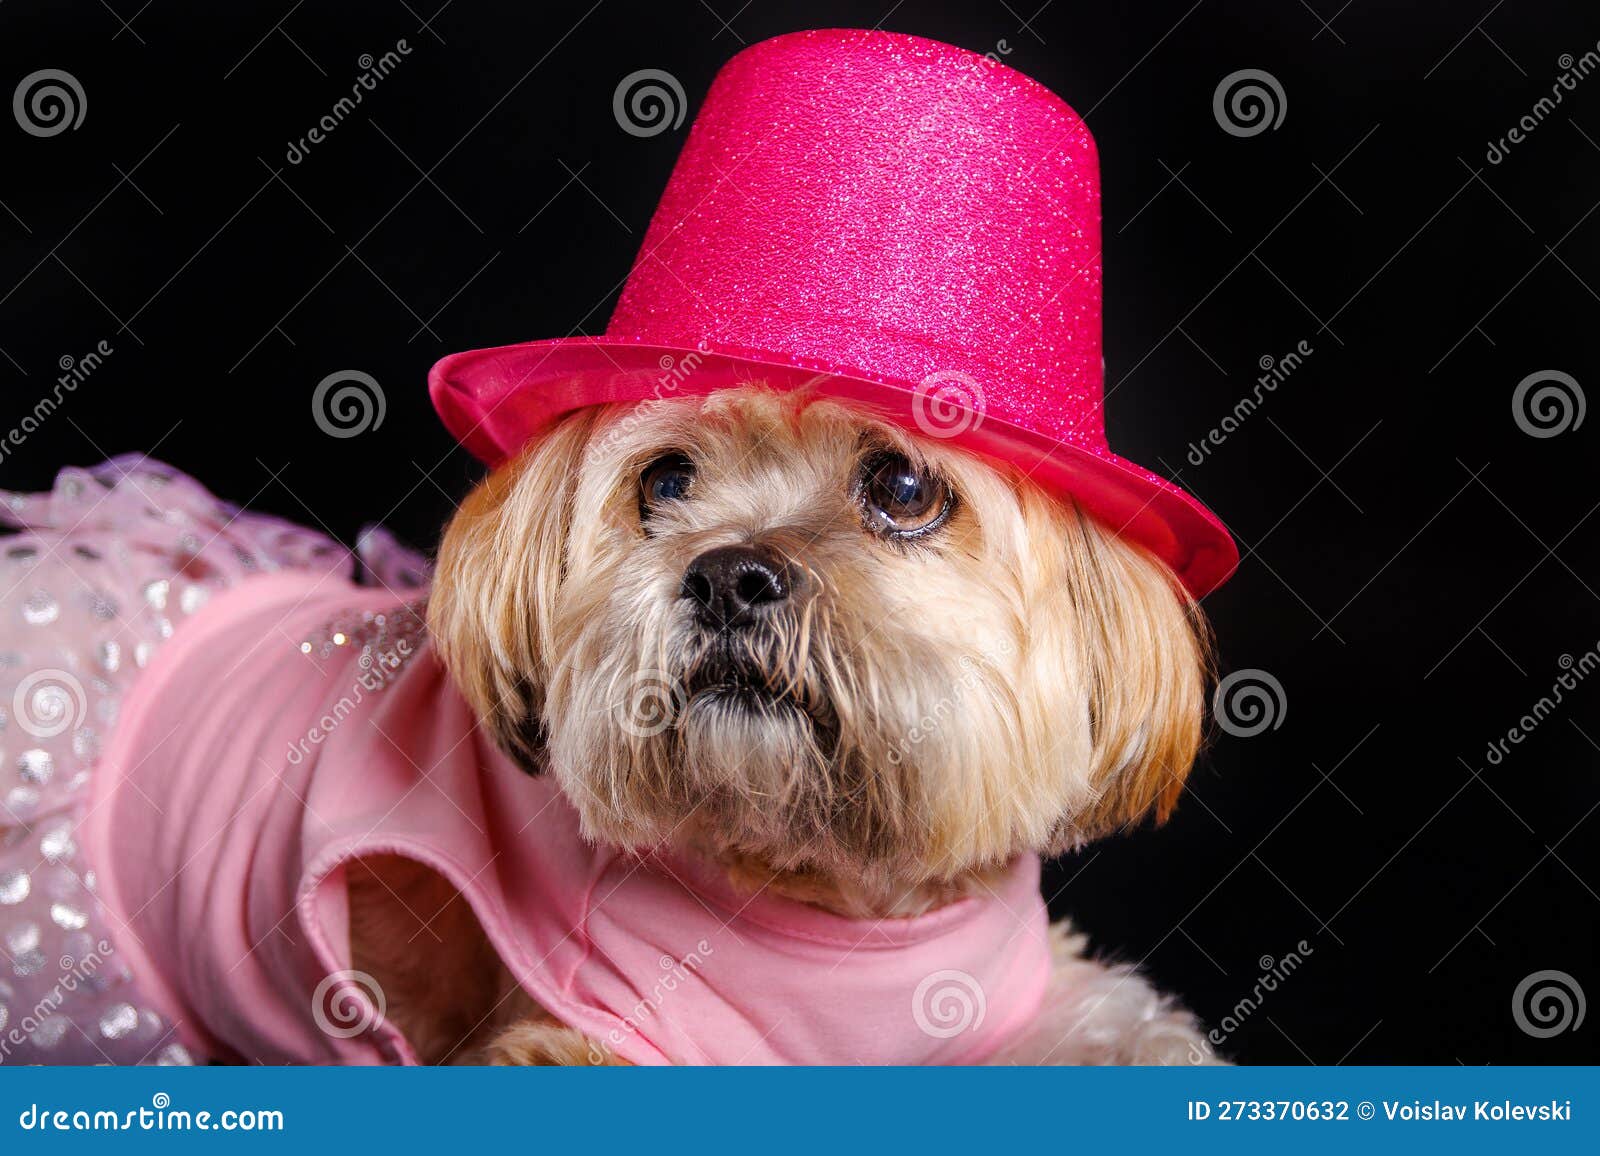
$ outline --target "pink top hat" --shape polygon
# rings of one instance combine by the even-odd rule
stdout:
[[[1104,434],[1099,183],[1095,144],[1082,120],[1050,90],[982,55],[911,36],[854,29],[789,34],[748,47],[720,70],[689,135],[604,336],[539,341],[448,355],[430,372],[430,394],[448,429],[481,460],[497,465],[565,413],[600,403],[700,394],[756,381],[781,390],[805,387],[863,405],[926,436],[944,438],[1017,468],[1164,559],[1197,598],[1223,582],[1237,564],[1237,549],[1222,523],[1190,494],[1109,450]]]

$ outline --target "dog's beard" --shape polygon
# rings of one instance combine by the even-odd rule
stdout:
[[[828,728],[834,717],[825,681],[808,655],[791,642],[793,628],[764,626],[739,632],[693,630],[685,643],[678,648],[682,654],[682,683],[688,697],[688,712],[753,714],[758,717],[786,719],[796,712],[815,727]]]
[[[860,648],[835,635],[836,625],[785,615],[743,631],[709,631],[680,616],[650,614],[633,621],[646,629],[627,644],[598,647],[607,631],[594,622],[585,634],[598,661],[587,677],[558,680],[558,692],[591,703],[586,709],[557,713],[550,749],[558,775],[577,780],[569,794],[588,805],[580,807],[591,835],[637,847],[703,832],[725,849],[757,854],[776,867],[857,867],[908,847],[900,827],[915,780],[912,767],[894,757],[905,725],[862,709],[861,686],[875,681]],[[563,726],[561,718],[600,725]]]
[[[713,807],[736,806],[746,822],[765,811],[757,838],[766,845],[780,832],[815,831],[828,827],[839,744],[838,722],[823,663],[816,661],[809,648],[797,644],[792,622],[779,622],[737,632],[690,630],[682,648],[685,705],[672,735],[672,761],[691,782],[698,782],[704,803]]]

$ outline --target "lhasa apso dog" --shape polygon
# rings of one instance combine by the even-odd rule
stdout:
[[[1128,967],[1090,960],[1084,936],[1047,919],[1039,860],[1173,810],[1202,738],[1208,635],[1195,601],[1228,577],[1238,557],[1226,527],[1190,495],[1112,453],[1103,440],[1098,153],[1083,120],[1054,94],[989,57],[897,33],[835,29],[796,33],[748,47],[726,65],[707,96],[604,335],[458,352],[434,366],[429,390],[449,431],[492,470],[445,531],[432,584],[381,535],[368,535],[359,566],[321,534],[220,503],[189,478],[137,458],[64,473],[51,494],[0,494],[0,520],[22,532],[0,552],[0,702],[24,736],[0,787],[0,934],[12,971],[0,984],[0,1063],[9,1058],[528,1063],[1184,1063],[1214,1058],[1194,1019]],[[368,377],[326,377],[312,397],[341,403]]]
[[[891,920],[920,915],[985,891],[1017,856],[1058,854],[1172,809],[1200,744],[1209,648],[1202,616],[1164,565],[1013,471],[827,400],[748,387],[709,396],[591,409],[570,417],[481,484],[450,524],[441,547],[427,623],[452,676],[486,726],[529,773],[554,776],[590,838],[631,848],[669,845],[720,871],[748,894],[765,890],[856,919]],[[457,1052],[465,1024],[496,1062],[591,1063],[612,1053],[529,1002],[439,877],[404,860],[376,858],[352,884],[355,962],[382,982],[391,1016],[429,1059]],[[1026,1063],[1179,1063],[1210,1055],[1193,1018],[1131,969],[1088,959],[1084,937],[1062,922],[1050,930],[1053,971],[1037,1015],[993,1060]],[[456,924],[439,956],[417,952],[414,913],[446,910]],[[634,725],[639,711],[660,712],[654,725]]]

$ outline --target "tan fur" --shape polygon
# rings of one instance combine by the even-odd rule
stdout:
[[[430,1065],[490,1063],[527,1065],[614,1064],[621,1061],[593,1046],[579,1033],[555,1022],[527,996],[496,954],[468,904],[450,883],[429,867],[403,857],[386,855],[360,860],[347,869],[352,967],[376,977],[385,999],[384,1016],[404,1034],[422,1062]]]
[[[420,863],[397,856],[377,856],[355,863],[347,870],[352,968],[377,977],[385,999],[385,1017],[400,1028],[423,1062],[436,1065],[476,1053],[499,1028],[498,1009],[508,991],[516,987],[503,979],[504,970],[468,904],[446,880]]]
[[[1088,955],[1087,938],[1063,921],[1050,928],[1053,965],[1051,984],[1034,1022],[990,1062],[999,1065],[1217,1065],[1227,1062],[1217,1057],[1193,1015],[1153,987],[1132,965],[1103,963]]]
[[[545,679],[554,651],[555,598],[561,586],[573,494],[580,477],[579,466],[597,411],[582,411],[533,444],[515,462],[491,474],[463,503],[443,538],[429,606],[429,627],[456,683],[505,748],[525,760],[537,761],[543,752],[536,735]],[[540,487],[526,485],[529,476],[544,479]]]
[[[1173,808],[1201,740],[1208,649],[1201,614],[1161,562],[1023,478],[942,442],[921,439],[828,400],[749,387],[709,396],[590,410],[567,419],[490,477],[463,506],[442,541],[429,624],[453,677],[490,731],[529,771],[554,774],[593,838],[633,847],[669,842],[725,864],[734,879],[852,914],[909,914],[950,901],[1022,851],[1057,852]],[[778,553],[799,577],[800,589],[748,651],[764,671],[769,697],[763,710],[735,709],[693,687],[705,644],[679,592],[685,567],[703,550],[755,543]],[[866,529],[853,485],[866,445],[892,448],[926,465],[959,496],[949,523],[914,545],[888,543]],[[637,507],[640,471],[665,452],[686,453],[697,466],[690,499],[660,508],[645,531]],[[488,1054],[502,1060],[567,1060],[578,1053],[547,1018],[510,1028]]]

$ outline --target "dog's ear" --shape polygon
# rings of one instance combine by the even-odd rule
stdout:
[[[1062,843],[1071,844],[1135,824],[1152,812],[1158,823],[1166,821],[1176,804],[1201,743],[1206,691],[1211,669],[1210,632],[1201,611],[1166,566],[1143,549],[1115,535],[1077,509],[1067,522],[1066,585],[1072,604],[1091,730],[1090,781],[1094,801],[1062,827]]]
[[[508,752],[530,771],[540,769],[543,742],[540,715],[552,655],[552,613],[564,574],[572,507],[583,457],[594,423],[593,411],[582,411],[564,420],[486,478],[461,505],[442,538],[428,613],[429,630],[452,678],[482,722]]]

